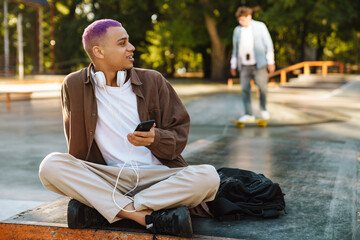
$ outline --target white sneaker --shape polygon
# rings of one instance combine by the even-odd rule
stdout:
[[[270,113],[267,111],[261,111],[261,115],[262,119],[268,120],[269,118],[270,120]]]
[[[254,119],[256,118],[252,115],[245,115],[241,117],[237,120],[239,121],[242,122],[248,122],[256,120]]]

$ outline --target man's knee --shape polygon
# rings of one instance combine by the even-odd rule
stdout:
[[[241,90],[242,89],[243,96],[249,96],[250,94],[251,89],[250,85],[248,86],[242,86]]]
[[[208,172],[206,180],[211,187],[217,191],[219,187],[220,183],[220,178],[218,173],[214,166],[209,165],[205,165],[207,166],[207,172]]]
[[[242,92],[244,96],[246,96],[250,95],[250,90],[248,89],[244,89],[243,87]]]
[[[262,83],[264,84],[259,83],[255,84],[257,85],[260,92],[260,93],[265,94],[266,94],[267,90],[267,83]]]
[[[44,185],[48,184],[56,179],[61,172],[61,168],[60,165],[61,165],[64,158],[63,157],[64,154],[55,152],[51,153],[44,158],[39,167],[39,176],[41,181]]]
[[[199,174],[200,181],[197,182],[197,184],[200,184],[202,189],[215,190],[216,192],[218,188],[220,183],[220,179],[215,167],[212,166],[207,164],[202,164],[204,165],[199,165],[197,166]]]

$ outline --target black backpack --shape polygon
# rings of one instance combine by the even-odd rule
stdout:
[[[220,184],[219,189],[214,200],[206,203],[215,217],[221,220],[237,219],[241,219],[247,216],[256,216],[266,218],[275,218],[279,216],[282,211],[285,213],[285,203],[284,196],[279,185],[273,182],[262,174],[257,174],[253,172],[245,170],[232,168],[222,168],[217,170],[220,177]]]

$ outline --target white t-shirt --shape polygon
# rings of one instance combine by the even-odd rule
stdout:
[[[254,48],[254,39],[251,25],[247,27],[242,27],[241,30],[239,45],[239,56],[243,65],[254,65],[256,64]]]
[[[167,167],[160,162],[152,153],[149,149],[143,146],[133,146],[127,139],[127,134],[132,133],[140,122],[137,107],[137,101],[136,96],[132,90],[130,79],[121,87],[117,87],[105,86],[105,89],[99,88],[95,83],[95,93],[97,101],[98,116],[94,138],[102,154],[107,165],[112,166],[117,166],[121,167],[127,161],[126,167],[131,166],[129,160],[135,161],[140,168],[150,168]]]

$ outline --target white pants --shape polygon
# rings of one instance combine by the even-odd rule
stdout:
[[[134,201],[123,195],[133,188],[138,180],[135,171],[130,168],[124,168],[121,173],[115,194],[115,199],[118,205],[123,208],[130,203],[133,202],[136,211],[150,209],[154,211],[184,205],[190,208],[194,207],[201,203],[213,200],[218,189],[220,181],[218,174],[213,166],[205,164],[178,168],[160,169],[138,169],[139,181],[137,188],[131,193]],[[59,194],[73,198],[89,206],[94,208],[106,218],[111,223],[121,219],[116,216],[120,211],[113,201],[112,194],[120,168],[92,163],[78,159],[67,153],[50,153],[42,162],[39,169],[39,174],[42,184],[48,189]]]

